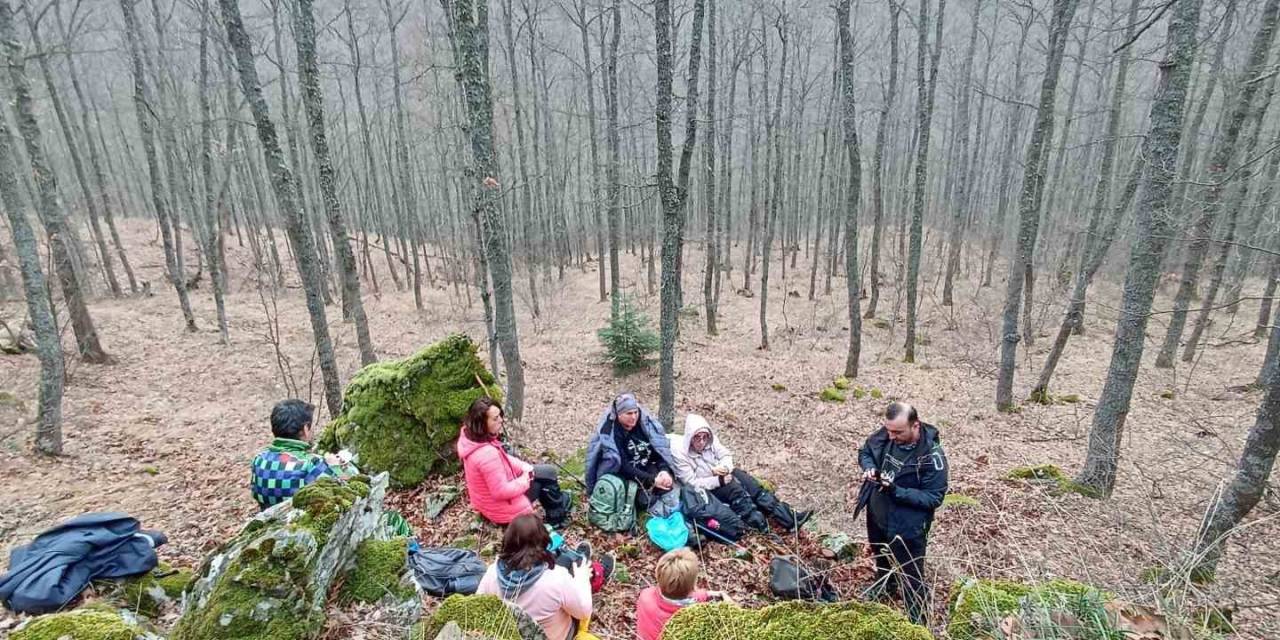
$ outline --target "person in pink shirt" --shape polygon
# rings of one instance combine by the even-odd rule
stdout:
[[[497,561],[490,566],[480,582],[477,593],[494,595],[519,607],[537,622],[549,640],[567,640],[576,635],[579,622],[587,620],[592,615],[592,562],[586,545],[587,557],[581,557],[569,568],[557,564],[555,556],[549,551],[550,535],[537,514],[526,514],[517,517],[507,526]]]
[[[732,602],[723,592],[694,590],[700,570],[699,558],[689,548],[679,548],[664,554],[658,561],[656,567],[657,586],[648,587],[639,594],[636,605],[636,636],[642,640],[659,640],[666,623],[683,607],[712,600]]]
[[[496,524],[507,524],[520,515],[533,512],[532,501],[537,500],[543,507],[547,523],[555,527],[562,526],[569,516],[570,497],[561,491],[554,465],[533,465],[509,453],[501,440],[505,423],[505,416],[500,405],[489,397],[481,397],[473,402],[464,420],[456,445],[459,458],[463,464],[468,497],[472,507],[488,520]]]

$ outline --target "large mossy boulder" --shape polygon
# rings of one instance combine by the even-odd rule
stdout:
[[[342,586],[341,600],[345,602],[357,602],[370,604],[386,601],[401,601],[416,598],[416,590],[409,575],[408,556],[408,538],[398,537],[387,540],[367,539],[357,547],[354,562]]]
[[[411,634],[411,640],[428,640],[434,638],[452,622],[469,637],[481,637],[496,640],[548,640],[535,621],[522,610],[491,595],[464,595],[456,594],[448,597],[441,604],[430,621],[426,621]]]
[[[662,640],[788,640],[796,638],[822,638],[830,640],[934,640],[927,628],[913,624],[900,613],[882,605],[856,602],[832,604],[819,604],[800,602],[785,602],[757,610],[745,609],[733,604],[713,603],[691,606],[680,610],[669,621],[662,635]]]
[[[335,578],[351,563],[360,544],[382,531],[383,500],[388,480],[385,474],[371,480],[363,475],[344,482],[325,477],[303,488],[291,499],[256,515],[235,537],[206,559],[186,599],[182,616],[170,636],[171,640],[310,640],[318,636],[323,625],[325,604]]]
[[[98,608],[86,608],[42,616],[32,619],[10,635],[11,640],[148,640],[156,638],[117,612]]]
[[[345,392],[342,411],[326,428],[319,441],[321,449],[332,451],[344,448],[356,453],[358,466],[367,473],[388,473],[393,489],[417,486],[429,475],[447,473],[456,467],[455,442],[467,410],[475,399],[488,395],[501,400],[498,386],[477,355],[477,346],[464,335],[454,334],[404,359],[379,362],[365,367],[352,378]]]
[[[1002,580],[968,579],[957,584],[952,593],[947,631],[951,640],[979,640],[991,637],[1004,637],[1006,629],[1015,628],[1023,630],[1031,637],[1113,637],[1117,631],[1115,621],[1104,608],[1111,595],[1092,587],[1069,580],[1053,580],[1040,584],[1031,584]],[[1051,624],[1053,629],[1039,628]]]

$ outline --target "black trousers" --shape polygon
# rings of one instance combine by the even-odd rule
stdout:
[[[789,530],[795,528],[795,512],[789,505],[777,499],[774,494],[764,489],[756,478],[741,469],[735,469],[731,475],[735,482],[729,482],[711,491],[716,498],[730,507],[747,525],[760,530],[767,530],[766,517],[773,517],[785,529]]]
[[[927,546],[927,535],[905,538],[900,535],[891,535],[876,524],[873,514],[867,513],[868,540],[874,552],[876,581],[885,585],[890,593],[901,588],[909,619],[918,624],[924,624],[928,608],[929,591],[923,577]]]
[[[558,471],[554,465],[544,464],[534,465],[534,476],[526,495],[531,501],[536,500],[543,508],[546,515],[546,523],[555,526],[563,525],[569,515],[569,496],[563,493],[558,481]]]

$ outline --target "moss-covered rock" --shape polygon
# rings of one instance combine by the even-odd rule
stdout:
[[[424,625],[424,637],[433,638],[450,622],[456,623],[461,630],[471,635],[476,634],[495,640],[546,640],[545,634],[529,616],[517,608],[506,604],[501,599],[491,595],[464,595],[456,594],[448,597],[440,605],[430,622]]]
[[[257,515],[233,538],[206,559],[185,603],[185,609],[171,635],[171,640],[311,640],[321,632],[329,589],[340,570],[350,562],[361,542],[382,530],[383,511],[382,502],[388,479],[383,474],[371,482],[364,476],[345,483],[325,477],[300,490],[293,498]]]
[[[187,569],[175,569],[163,563],[150,572],[120,581],[99,581],[94,585],[107,588],[107,600],[119,607],[149,618],[157,617],[167,607],[180,601],[183,593],[188,589],[195,578],[194,573]]]
[[[1002,637],[999,631],[1004,620],[1011,617],[1018,619],[1019,627],[1029,632],[1029,637],[1115,637],[1107,634],[1114,631],[1102,607],[1112,595],[1079,582],[1057,579],[1033,586],[1013,581],[968,579],[956,585],[952,593],[947,631],[951,640],[978,640],[991,637]],[[1061,636],[1063,629],[1039,629],[1045,624],[1059,625],[1069,620],[1097,627],[1088,629],[1088,635],[1071,635],[1075,630],[1065,636]]]
[[[760,625],[759,611],[742,608],[736,605],[725,603],[696,604],[681,609],[666,623],[660,640],[752,640]]]
[[[404,580],[407,568],[408,540],[402,537],[388,540],[365,540],[356,548],[355,563],[348,574],[342,589],[342,600],[349,602],[376,603],[388,596],[399,601],[416,595],[412,584]]]
[[[319,441],[320,448],[332,451],[345,448],[357,453],[359,468],[371,473],[389,472],[393,488],[414,487],[429,475],[449,472],[456,467],[455,442],[466,411],[475,399],[489,395],[501,400],[499,387],[476,354],[476,345],[463,335],[454,334],[404,359],[379,362],[365,367],[353,377],[345,392],[342,411],[326,428]]]
[[[148,634],[116,613],[97,609],[79,609],[70,611],[41,616],[31,620],[12,634],[10,640],[136,640],[147,638]]]
[[[844,393],[835,387],[827,387],[822,390],[819,396],[821,400],[828,402],[842,403],[846,401],[846,397]]]
[[[832,640],[934,640],[928,629],[911,623],[901,614],[882,605],[871,603],[850,602],[835,604],[819,604],[793,601],[774,605],[758,610],[744,609],[735,605],[719,603],[692,606],[680,610],[667,625],[662,636],[663,640],[789,640],[797,638],[820,638]]]

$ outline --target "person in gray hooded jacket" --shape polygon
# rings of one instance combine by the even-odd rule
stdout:
[[[717,436],[706,419],[696,414],[687,414],[683,436],[671,436],[671,448],[677,476],[682,483],[706,490],[719,500],[727,505],[748,525],[760,531],[768,531],[767,517],[771,517],[787,531],[796,530],[812,516],[810,511],[795,511],[790,505],[777,499],[774,493],[763,488],[758,480],[749,473],[736,467],[730,450]]]

